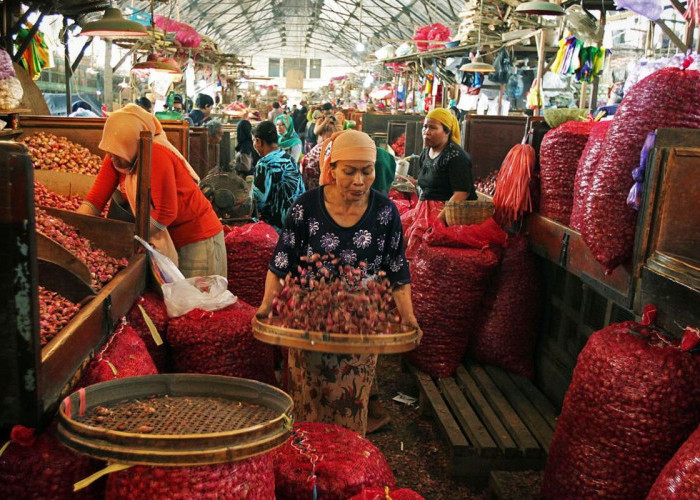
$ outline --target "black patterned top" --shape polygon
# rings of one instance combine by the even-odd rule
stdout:
[[[383,194],[371,189],[367,210],[359,221],[351,227],[343,227],[337,224],[326,209],[324,198],[324,186],[303,194],[291,208],[270,264],[269,268],[275,275],[283,277],[290,273],[298,275],[298,266],[304,263],[299,260],[302,255],[312,256],[315,252],[321,255],[331,254],[342,259],[344,263],[357,267],[362,262],[366,263],[365,278],[375,279],[378,272],[383,270],[393,285],[410,284],[409,266],[406,259],[401,220],[396,206]]]
[[[473,200],[477,199],[473,181],[470,155],[451,140],[436,158],[429,158],[429,148],[424,148],[420,157],[420,169],[418,177],[418,184],[421,189],[420,200],[429,200],[446,201],[450,199],[455,191],[464,191],[469,194],[468,199]]]

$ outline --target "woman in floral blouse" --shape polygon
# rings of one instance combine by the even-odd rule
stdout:
[[[291,208],[269,268],[263,301],[258,312],[258,317],[267,317],[276,293],[281,290],[280,279],[288,274],[297,275],[302,256],[332,254],[341,258],[343,263],[356,267],[361,262],[367,263],[363,271],[366,279],[377,279],[382,270],[393,286],[393,295],[402,322],[417,327],[410,296],[410,277],[408,263],[405,257],[401,222],[397,208],[387,197],[371,188],[375,176],[376,146],[368,135],[352,129],[334,134],[322,144],[320,187],[303,194]],[[364,434],[367,429],[367,394],[374,378],[376,355],[339,355],[290,349],[289,362],[290,367],[289,392],[294,395],[297,419],[336,423]]]

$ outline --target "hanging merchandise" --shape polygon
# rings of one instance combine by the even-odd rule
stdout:
[[[700,0],[687,0],[686,11],[684,14],[684,17],[689,20],[692,20],[696,26],[700,26]]]
[[[0,109],[10,110],[18,107],[23,96],[23,90],[21,84],[17,78],[13,67],[11,58],[8,53],[0,48]]]
[[[494,62],[495,72],[489,75],[489,80],[502,84],[506,84],[515,70],[512,60],[508,51],[503,47],[496,56]]]
[[[578,57],[580,51],[583,46],[583,42],[582,42],[572,35],[563,38],[558,42],[559,48],[554,62],[551,69],[553,72],[561,74],[571,74],[578,68],[579,61]]]
[[[658,0],[613,0],[618,9],[626,9],[641,15],[652,21],[659,20],[664,9],[663,2],[659,2]]]
[[[396,93],[396,98],[398,102],[401,102],[405,101],[406,97],[406,87],[404,83],[404,78],[400,77],[398,81],[398,83]]]
[[[43,33],[38,30],[25,50],[19,62],[29,73],[33,80],[38,80],[43,69],[49,67],[50,57],[50,51],[45,41]],[[15,50],[19,50],[23,43],[31,34],[31,26],[19,30],[15,42]]]
[[[608,49],[590,46],[588,47],[583,47],[579,54],[579,65],[575,72],[576,80],[591,83],[596,76],[599,76],[603,69],[612,52]]]
[[[451,32],[449,28],[439,23],[424,26],[417,29],[413,39],[419,52],[423,52],[430,49],[444,48],[444,44],[429,44],[428,41],[441,41],[446,42],[451,39]]]
[[[533,82],[527,95],[527,108],[530,109],[540,108],[543,107],[543,103],[544,101],[541,87],[537,78]]]

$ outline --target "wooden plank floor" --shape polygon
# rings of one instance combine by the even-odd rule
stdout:
[[[556,411],[554,407],[531,381],[498,368],[466,361],[452,377],[437,380],[410,366],[419,389],[421,406],[433,415],[451,450],[453,475],[462,477],[477,487],[487,484],[490,471],[540,470],[544,467],[556,420]]]

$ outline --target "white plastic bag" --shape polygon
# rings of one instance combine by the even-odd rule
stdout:
[[[206,311],[216,311],[226,307],[236,302],[238,298],[228,290],[228,283],[225,277],[217,275],[203,277],[197,277],[180,280],[173,283],[166,283],[161,286],[168,314],[172,318],[181,316],[196,308],[202,309]]]

